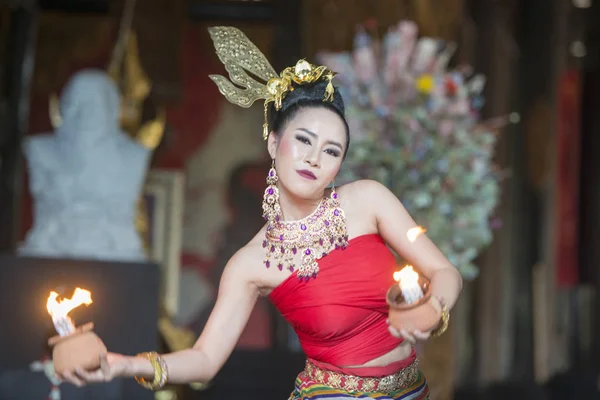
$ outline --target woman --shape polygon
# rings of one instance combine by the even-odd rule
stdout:
[[[100,370],[67,372],[63,378],[77,385],[120,377],[136,377],[139,383],[155,391],[168,381],[172,383],[209,382],[223,365],[232,351],[259,296],[267,296],[296,330],[308,359],[305,370],[298,376],[291,399],[343,398],[428,399],[427,384],[418,369],[413,343],[445,330],[447,318],[432,332],[397,332],[387,324],[386,290],[392,285],[396,261],[387,244],[430,280],[433,297],[445,311],[453,306],[462,287],[461,276],[430,240],[423,235],[412,244],[405,233],[416,225],[396,197],[385,187],[373,181],[364,180],[329,189],[340,169],[349,144],[349,131],[342,100],[331,83],[334,73],[325,67],[316,67],[302,60],[277,76],[259,50],[237,29],[220,27],[209,30],[218,54],[236,84],[247,89],[240,89],[221,76],[210,76],[230,102],[247,107],[258,99],[265,99],[265,128],[263,133],[274,165],[268,174],[263,206],[266,225],[230,259],[222,275],[217,302],[204,330],[193,348],[160,356],[154,352],[132,357],[115,354],[105,355]],[[269,82],[259,83],[245,71]]]

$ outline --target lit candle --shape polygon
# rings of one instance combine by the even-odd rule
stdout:
[[[60,337],[67,336],[74,333],[76,329],[74,324],[70,317],[68,316],[69,312],[83,304],[88,305],[92,303],[91,294],[89,291],[80,288],[76,288],[73,296],[69,299],[64,299],[59,302],[57,300],[58,294],[53,291],[50,294],[47,301],[47,309],[52,319],[55,328]]]
[[[408,304],[412,304],[418,302],[424,296],[423,291],[419,283],[419,276],[417,272],[413,270],[413,266],[408,265],[401,270],[394,273],[394,278],[399,284],[404,300]]]

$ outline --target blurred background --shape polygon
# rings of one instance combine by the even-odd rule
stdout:
[[[151,350],[170,351],[192,346],[213,307],[220,275],[228,259],[262,227],[261,202],[270,161],[261,137],[262,103],[244,110],[227,102],[207,75],[227,74],[216,56],[207,28],[218,24],[240,27],[279,71],[303,58],[338,70],[352,130],[352,148],[340,179],[373,178],[389,186],[465,277],[465,289],[453,314],[449,333],[418,347],[421,365],[431,385],[432,399],[600,399],[600,306],[596,294],[600,288],[600,116],[600,4],[593,0],[16,0],[0,2],[0,321],[0,399],[285,399],[305,361],[294,333],[264,298],[259,301],[231,359],[211,384],[174,386],[153,395],[131,382],[116,382],[79,389],[52,380],[51,350],[45,344],[54,327],[44,305],[50,289],[68,297],[77,285],[91,290],[94,304],[72,314],[78,325],[91,320],[109,349],[130,354]]]

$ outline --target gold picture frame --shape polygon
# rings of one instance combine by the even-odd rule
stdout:
[[[147,217],[147,227],[144,238],[150,259],[161,266],[161,296],[164,308],[169,317],[173,317],[178,313],[180,276],[182,245],[183,217],[184,206],[185,176],[181,170],[157,169],[151,169],[147,175],[143,192],[144,205]]]

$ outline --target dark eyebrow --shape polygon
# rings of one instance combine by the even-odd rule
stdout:
[[[318,137],[318,135],[308,129],[304,128],[298,128],[298,130],[302,131],[310,135],[311,137],[316,138]],[[327,140],[327,144],[330,144],[339,147],[340,150],[343,150],[343,146],[338,142],[329,140],[328,142]]]

